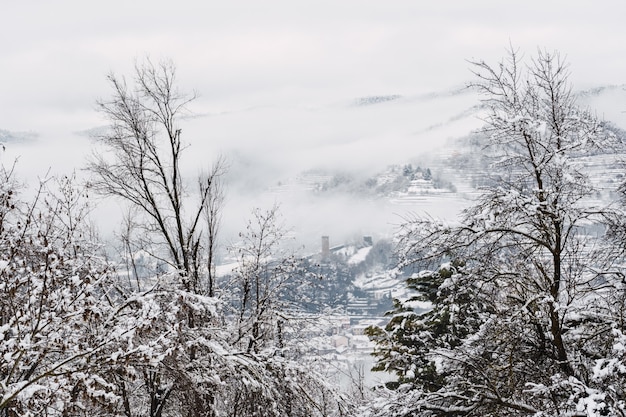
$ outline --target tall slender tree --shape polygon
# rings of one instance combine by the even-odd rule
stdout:
[[[202,252],[202,213],[211,206],[212,219],[218,218],[220,199],[216,197],[217,177],[223,173],[223,161],[204,178],[200,178],[199,199],[198,204],[191,204],[185,192],[184,179],[181,170],[183,152],[185,148],[180,123],[189,103],[195,99],[195,94],[183,94],[177,88],[175,66],[170,62],[163,62],[157,65],[147,60],[135,67],[135,83],[130,87],[124,79],[110,74],[108,78],[113,90],[113,98],[97,102],[99,109],[109,122],[109,128],[99,139],[106,152],[95,153],[88,167],[94,175],[90,186],[101,194],[115,196],[126,201],[144,217],[140,223],[144,233],[143,249],[170,265],[180,272],[185,290],[199,292],[206,291],[201,286]],[[210,241],[215,242],[213,234]]]

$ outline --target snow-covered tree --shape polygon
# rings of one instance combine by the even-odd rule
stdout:
[[[583,158],[610,150],[615,140],[590,113],[577,107],[569,85],[567,68],[557,54],[541,52],[525,67],[514,50],[505,61],[494,68],[483,62],[475,62],[476,87],[484,96],[487,145],[485,151],[492,161],[490,180],[472,207],[466,210],[458,223],[450,224],[419,217],[407,219],[399,234],[399,251],[402,267],[452,262],[463,267],[446,268],[446,279],[440,271],[430,274],[432,288],[418,286],[425,296],[432,294],[433,310],[420,314],[411,313],[401,302],[386,329],[371,330],[378,344],[379,366],[399,374],[400,389],[411,393],[389,401],[379,410],[394,415],[625,415],[624,388],[626,374],[621,365],[623,327],[609,298],[623,292],[613,260],[602,256],[603,240],[589,232],[591,225],[601,224],[614,213],[594,200],[596,188],[585,170]],[[404,357],[404,361],[389,355],[394,351]],[[423,281],[424,273],[414,278]]]
[[[234,285],[218,287],[213,265],[223,193],[220,182],[225,166],[221,159],[200,182],[197,196],[187,192],[181,168],[185,146],[181,138],[181,117],[194,96],[180,93],[176,85],[174,66],[170,63],[155,65],[148,61],[136,67],[135,82],[128,86],[123,78],[109,76],[114,96],[97,104],[111,125],[99,139],[107,152],[94,155],[89,167],[93,175],[89,185],[99,193],[120,198],[128,203],[135,217],[129,216],[122,234],[122,246],[129,272],[128,286],[119,290],[115,303],[126,306],[129,324],[138,316],[151,318],[151,326],[135,334],[134,342],[141,346],[157,340],[152,360],[138,360],[122,368],[111,369],[105,374],[106,382],[115,388],[119,399],[113,412],[130,417],[269,415],[331,415],[340,409],[339,399],[329,387],[300,364],[281,355],[287,339],[286,324],[290,318],[285,306],[285,289],[295,281],[298,270],[296,258],[275,251],[286,237],[278,222],[276,208],[263,214],[260,210],[241,237],[242,245],[237,247],[239,264]]]
[[[475,333],[491,311],[485,301],[480,301],[481,293],[463,272],[463,262],[453,261],[441,266],[435,271],[422,271],[407,280],[407,286],[416,294],[405,301],[394,300],[394,309],[386,314],[391,317],[385,328],[373,327],[366,328],[366,334],[377,344],[374,354],[379,359],[373,370],[394,373],[398,380],[387,383],[388,388],[396,389],[400,387],[415,389],[431,392],[439,390],[446,384],[447,372],[437,368],[436,363],[431,353],[440,348],[451,350],[459,346],[466,337]]]
[[[287,301],[295,295],[296,287],[305,272],[300,269],[300,261],[295,255],[285,248],[288,231],[282,223],[278,206],[274,206],[268,210],[254,209],[253,219],[248,222],[245,232],[240,233],[240,242],[229,250],[237,256],[238,265],[234,272],[231,287],[235,311],[232,313],[237,322],[237,332],[233,336],[233,345],[242,345],[247,352],[257,352],[265,348],[284,348],[284,328],[295,306]]]
[[[21,200],[11,174],[3,169],[0,195],[0,293],[0,416],[25,416],[98,415],[114,408],[121,398],[116,386],[108,382],[106,376],[111,369],[124,368],[130,362],[151,360],[161,352],[159,340],[153,340],[143,345],[133,345],[133,338],[150,324],[150,319],[139,314],[127,304],[117,304],[117,280],[113,270],[98,253],[99,248],[87,221],[88,207],[85,190],[77,186],[74,177],[65,177],[59,180],[49,179],[43,182],[32,201]]]

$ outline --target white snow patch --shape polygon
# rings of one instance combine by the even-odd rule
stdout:
[[[369,246],[368,247],[362,248],[360,249],[347,260],[348,264],[357,264],[363,262],[366,258],[367,255],[373,247]]]
[[[227,264],[219,265],[216,266],[216,276],[221,277],[232,274],[233,272],[239,265],[236,261],[235,263],[231,263]]]

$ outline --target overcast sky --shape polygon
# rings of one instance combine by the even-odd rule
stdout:
[[[572,65],[572,79],[576,85],[622,84],[626,73],[626,30],[623,23],[626,7],[622,1],[447,1],[443,2],[343,0],[321,1],[117,1],[0,1],[0,49],[2,57],[0,68],[0,128],[16,131],[64,126],[74,131],[94,123],[93,101],[107,93],[106,72],[129,73],[136,57],[171,58],[178,67],[182,85],[199,92],[207,109],[222,110],[276,102],[305,103],[378,94],[409,94],[444,89],[463,84],[469,76],[465,60],[483,58],[494,62],[502,56],[509,41],[531,55],[537,47],[560,50]]]
[[[207,146],[193,156],[210,160],[217,152],[237,153],[242,161],[270,171],[289,164],[304,168],[308,160],[333,155],[337,161],[360,168],[386,156],[385,162],[393,162],[391,155],[410,156],[440,139],[425,135],[417,148],[408,153],[401,150],[416,133],[446,122],[472,105],[472,101],[418,102],[410,100],[431,92],[445,92],[464,86],[471,78],[467,60],[480,59],[496,64],[512,44],[531,57],[538,47],[561,52],[570,64],[573,87],[583,89],[603,85],[623,85],[626,78],[626,7],[624,1],[420,1],[321,0],[219,1],[178,1],[144,0],[72,1],[0,0],[0,130],[37,132],[48,147],[22,159],[22,164],[42,170],[53,165],[81,166],[85,149],[73,133],[103,125],[103,121],[95,111],[95,99],[108,97],[107,72],[131,76],[135,60],[150,56],[153,60],[170,59],[176,64],[181,89],[198,91],[200,97],[191,110],[210,116],[193,122],[191,133],[200,134]],[[396,94],[408,99],[398,105],[355,113],[345,106],[358,97]],[[468,121],[465,130],[476,126]]]

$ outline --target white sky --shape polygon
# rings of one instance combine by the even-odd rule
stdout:
[[[622,1],[448,1],[442,2],[345,0],[195,1],[63,1],[0,1],[0,50],[2,54],[0,69],[0,129],[29,130],[35,125],[44,127],[78,125],[83,128],[93,122],[93,99],[108,94],[104,77],[107,72],[129,73],[136,57],[171,58],[177,64],[183,85],[197,90],[211,109],[220,110],[285,100],[293,104],[379,94],[407,94],[444,89],[462,84],[470,77],[465,59],[482,58],[494,62],[502,56],[509,41],[531,55],[537,47],[560,50],[569,57],[574,85],[621,84],[626,73],[626,30],[623,25],[626,7]]]
[[[531,57],[538,47],[561,51],[570,64],[572,82],[577,90],[602,85],[620,85],[626,83],[626,4],[622,1],[420,1],[323,0],[215,1],[88,1],[0,0],[0,130],[38,132],[44,146],[37,155],[22,156],[22,164],[43,170],[49,166],[80,167],[84,160],[85,146],[73,133],[103,124],[95,109],[94,100],[108,96],[107,72],[131,76],[135,60],[149,55],[154,60],[169,58],[175,62],[182,89],[197,91],[201,96],[191,110],[212,116],[195,120],[187,131],[198,135],[204,147],[188,139],[197,148],[193,157],[211,160],[217,152],[238,152],[243,161],[252,160],[253,167],[280,171],[279,165],[307,168],[307,163],[334,155],[334,162],[361,168],[377,158],[394,163],[393,155],[411,156],[420,150],[402,151],[414,133],[443,122],[473,105],[469,102],[419,104],[410,100],[425,93],[446,91],[463,86],[471,79],[467,59],[482,59],[495,64],[506,52],[509,42]],[[345,106],[357,97],[392,94],[410,98],[400,106],[356,113]],[[433,146],[432,136],[419,143],[419,147]]]

